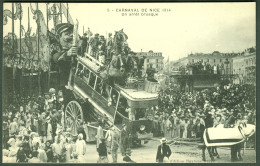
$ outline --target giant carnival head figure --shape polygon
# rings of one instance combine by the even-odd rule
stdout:
[[[74,26],[72,24],[66,23],[62,23],[60,24],[59,24],[55,27],[57,35],[59,36],[59,40],[61,45],[63,49],[67,49],[71,48],[73,40],[73,30]]]

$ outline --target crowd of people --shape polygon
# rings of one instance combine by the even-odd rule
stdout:
[[[86,155],[87,151],[87,128],[85,122],[80,122],[80,126],[75,133],[65,123],[64,111],[64,100],[62,91],[58,91],[57,94],[55,89],[51,88],[48,93],[44,93],[44,97],[40,96],[36,97],[23,97],[16,95],[10,104],[4,103],[3,122],[3,162],[8,163],[22,162],[35,163],[44,163],[48,162],[55,163],[86,163],[88,159]],[[112,162],[116,163],[118,158],[118,150],[120,149],[125,162],[133,162],[130,157],[129,150],[127,145],[128,139],[126,132],[126,126],[123,126],[121,133],[113,125],[106,128],[106,125],[105,118],[100,118],[98,121],[98,126],[96,138],[97,142],[96,148],[98,156],[97,163],[108,163],[108,154],[112,157]],[[70,123],[70,119],[66,117],[66,123]],[[106,134],[104,134],[105,129],[107,130]]]
[[[236,85],[231,84],[221,87],[217,87],[213,89],[208,89],[192,93],[186,92],[181,92],[175,88],[173,85],[159,92],[159,102],[156,115],[155,114],[154,132],[154,136],[163,136],[169,139],[178,138],[201,138],[205,128],[212,127],[228,127],[233,126],[242,122],[253,124],[256,124],[256,110],[255,87],[250,85]]]

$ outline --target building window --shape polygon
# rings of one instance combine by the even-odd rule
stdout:
[[[213,59],[214,63],[216,62],[215,58],[214,61]]]
[[[159,60],[157,58],[156,60],[157,64]]]
[[[222,62],[222,59],[220,59],[220,62]]]
[[[192,63],[194,63],[194,59],[192,59]]]
[[[149,63],[149,59],[147,59],[147,63]]]
[[[209,62],[209,59],[207,59],[207,62]]]

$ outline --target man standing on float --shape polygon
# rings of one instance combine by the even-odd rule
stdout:
[[[77,55],[77,47],[72,45],[73,41],[73,31],[74,27],[72,24],[66,23],[60,23],[62,24],[58,24],[55,28],[57,34],[59,38],[60,44],[62,48],[61,50],[52,56],[54,63],[58,66],[59,72],[60,89],[64,92],[65,92],[65,88],[66,86],[67,88],[69,79],[71,67],[73,67],[73,62],[72,59],[74,58],[72,57]]]

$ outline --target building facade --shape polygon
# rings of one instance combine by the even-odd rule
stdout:
[[[209,54],[199,53],[193,54],[189,54],[188,57],[189,64],[195,63],[198,62],[202,62],[203,65],[209,65],[213,67],[215,66],[221,75],[229,75],[234,73],[232,73],[233,69],[233,58],[239,55],[238,53],[221,53],[217,51],[212,52],[214,53]]]
[[[251,52],[247,51],[241,55],[234,58],[233,59],[233,74],[237,77],[235,77],[233,82],[237,84],[256,84],[256,53],[255,51]]]
[[[152,68],[155,69],[156,72],[164,70],[163,69],[164,65],[163,61],[164,57],[163,57],[161,52],[154,52],[151,50],[148,52],[136,52],[137,56],[143,56],[144,58],[144,70],[145,72],[148,68]]]
[[[189,66],[193,66],[191,64],[201,63],[204,67],[204,71],[205,69],[206,71],[205,66],[210,66],[210,69],[214,69],[212,73],[216,74],[214,70],[217,69],[217,73],[221,76],[222,80],[227,79],[236,84],[256,84],[256,49],[257,48],[253,47],[252,48],[244,49],[246,50],[240,53],[221,53],[217,51],[212,52],[214,53],[209,54],[201,53],[189,54],[188,56],[181,59],[177,61],[171,63],[171,69],[172,74],[176,71],[181,69],[185,69],[185,74],[189,74],[188,69],[189,71]]]

